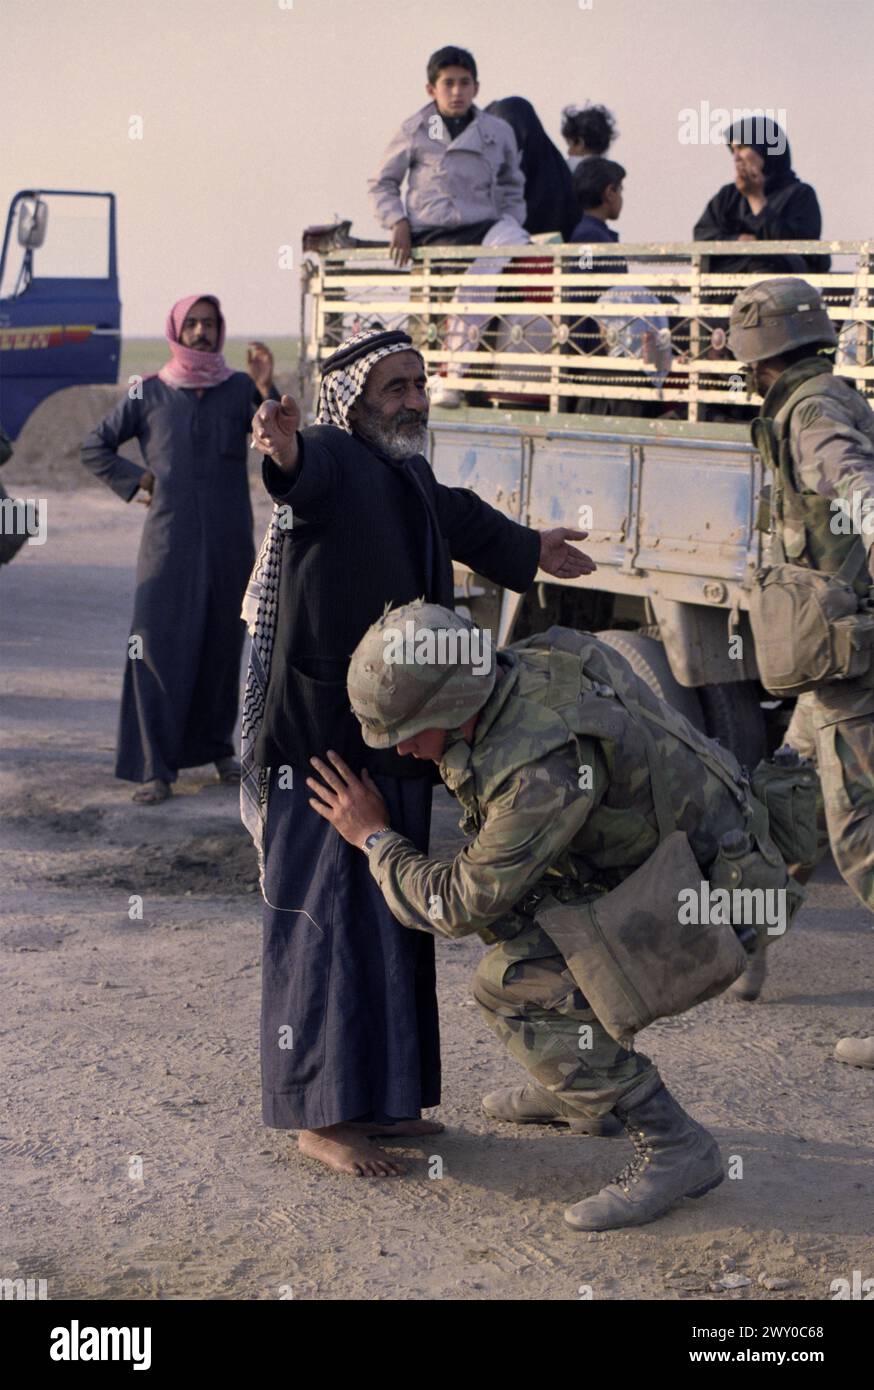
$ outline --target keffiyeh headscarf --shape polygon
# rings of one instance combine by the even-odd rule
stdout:
[[[244,597],[242,615],[252,638],[243,705],[241,739],[241,818],[256,844],[262,890],[264,871],[263,846],[267,812],[270,770],[255,762],[254,749],[262,727],[276,628],[283,534],[282,511],[276,504]],[[367,329],[350,337],[323,364],[315,425],[332,425],[350,434],[349,411],[362,392],[372,367],[391,353],[415,351],[411,338],[404,332]]]
[[[226,364],[221,350],[225,339],[225,323],[218,298],[210,294],[188,296],[175,303],[167,318],[164,332],[172,356],[156,375],[173,388],[207,389],[220,384],[235,374]],[[215,308],[218,325],[217,349],[213,352],[185,347],[179,339],[186,317],[195,303],[202,300],[211,303]]]

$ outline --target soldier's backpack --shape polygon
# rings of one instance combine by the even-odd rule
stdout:
[[[804,381],[772,422],[762,417],[752,422],[753,441],[773,475],[770,510],[773,521],[772,546],[775,563],[757,569],[748,586],[748,606],[760,679],[767,690],[779,697],[792,697],[826,683],[852,680],[868,674],[874,654],[874,613],[853,586],[866,563],[866,553],[860,537],[852,546],[835,574],[788,561],[781,533],[785,520],[803,528],[803,502],[793,483],[789,428],[792,413],[804,398],[817,395],[822,389],[821,375]]]
[[[632,718],[643,734],[660,841],[658,849],[617,887],[599,897],[558,886],[550,893],[548,876],[534,908],[535,920],[560,951],[583,994],[607,1031],[624,1045],[656,1018],[679,1014],[725,990],[743,972],[748,958],[737,932],[750,927],[762,945],[772,940],[763,914],[749,916],[749,908],[768,899],[749,897],[756,890],[782,893],[786,926],[803,899],[803,890],[788,878],[785,864],[770,835],[767,810],[752,793],[748,781],[733,755],[693,728],[681,714],[655,696],[619,653],[587,634],[555,626],[512,647],[548,654],[548,702],[573,734],[594,738],[608,747],[622,739],[623,727]],[[723,784],[737,804],[745,830],[724,834],[716,858],[705,873],[695,858],[687,834],[677,829],[664,767],[666,733],[688,745]],[[686,921],[680,905],[709,902],[715,888],[727,890],[729,909],[711,914],[706,909]]]

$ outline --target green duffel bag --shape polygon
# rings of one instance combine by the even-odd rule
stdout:
[[[744,971],[749,959],[732,926],[726,923],[681,923],[680,905],[687,893],[700,894],[704,878],[684,832],[677,830],[666,837],[646,862],[608,894],[588,902],[562,903],[550,894],[536,910],[536,922],[561,952],[574,979],[605,1029],[623,1046],[630,1047],[635,1034],[660,1017],[677,1015],[724,991]]]
[[[812,763],[789,747],[777,750],[772,759],[763,759],[752,772],[751,783],[753,794],[767,809],[771,836],[787,864],[812,864],[816,861],[818,846],[817,813],[817,773]]]
[[[757,570],[748,591],[748,607],[760,679],[767,690],[778,697],[793,697],[829,682],[844,681],[864,676],[871,669],[874,652],[874,612],[861,603],[852,583],[867,559],[861,545],[852,548],[836,575],[790,563],[780,563]]]

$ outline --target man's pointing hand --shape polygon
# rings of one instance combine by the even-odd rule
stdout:
[[[592,559],[568,542],[587,538],[588,532],[558,527],[548,531],[541,532],[541,546],[539,564],[540,569],[558,578],[569,579],[594,572],[598,568]]]
[[[297,463],[298,449],[296,434],[301,424],[301,412],[295,400],[289,395],[283,395],[280,402],[266,399],[258,409],[252,421],[253,446],[270,457],[285,471],[293,471]]]

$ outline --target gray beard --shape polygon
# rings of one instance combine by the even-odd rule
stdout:
[[[424,454],[427,448],[427,423],[383,424],[377,411],[360,403],[353,426],[354,433],[392,460],[401,460],[416,454]]]

